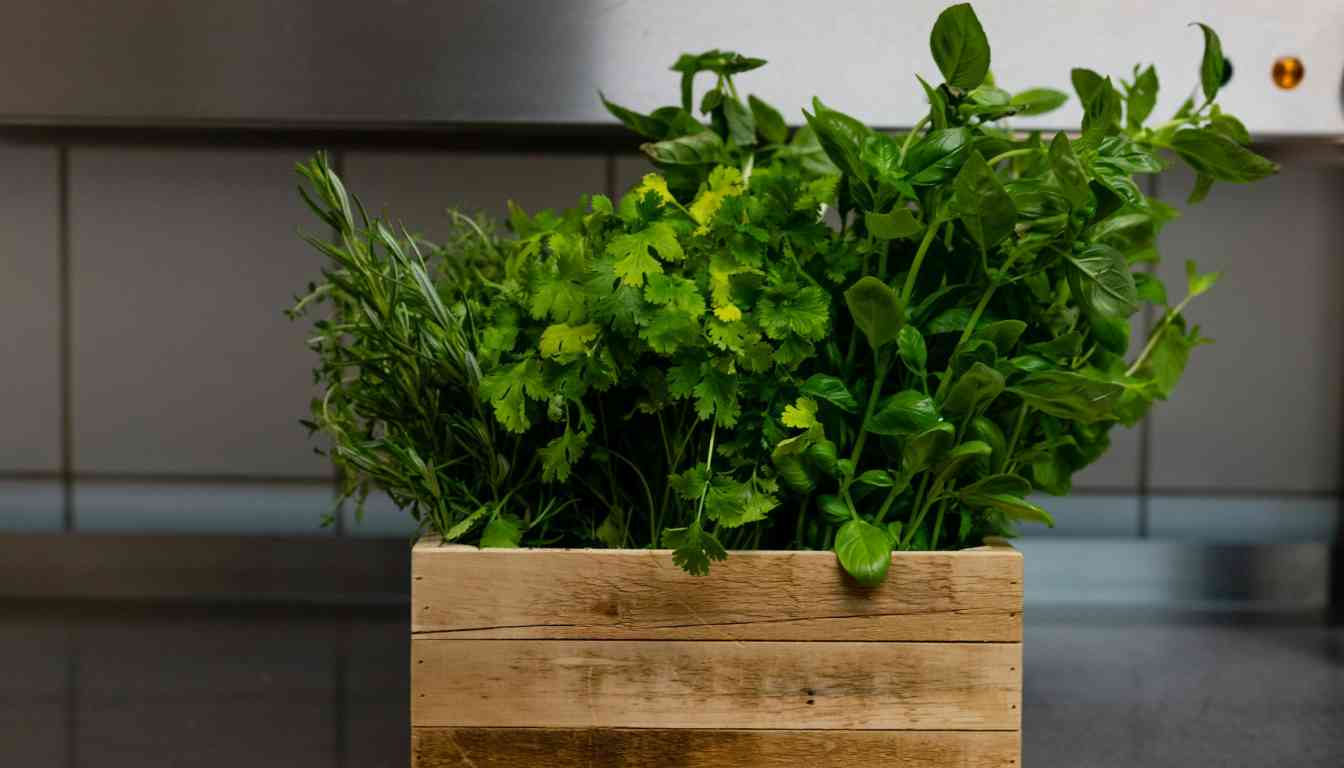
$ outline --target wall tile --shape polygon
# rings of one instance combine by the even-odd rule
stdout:
[[[400,538],[409,539],[415,536],[419,526],[408,510],[398,509],[386,493],[372,493],[366,501],[361,519],[356,519],[354,500],[343,501],[342,510],[346,535],[363,537],[384,538]]]
[[[58,471],[61,464],[59,229],[58,151],[50,147],[0,143],[0,221],[0,352],[0,359],[6,360],[0,387],[0,471]]]
[[[294,295],[318,274],[321,258],[298,240],[296,229],[314,230],[312,219],[294,191],[296,153],[282,151],[98,147],[72,149],[70,162],[73,295],[73,403],[75,467],[82,472],[191,473],[317,477],[330,472],[326,460],[313,454],[306,432],[297,424],[312,397],[311,355],[303,345],[307,327],[282,315]]]
[[[1189,318],[1219,343],[1195,349],[1185,378],[1170,402],[1157,404],[1153,415],[1152,488],[1284,491],[1330,491],[1340,489],[1341,397],[1344,393],[1344,304],[1338,297],[1344,282],[1344,226],[1338,213],[1344,209],[1344,155],[1333,145],[1274,152],[1284,169],[1280,175],[1252,185],[1216,184],[1208,199],[1168,226],[1161,243],[1165,263],[1160,273],[1173,297],[1184,296],[1183,261],[1196,258],[1203,270],[1223,270],[1222,281],[1188,309]],[[1169,201],[1183,200],[1194,181],[1188,172],[1176,169],[1162,177],[1162,190]]]
[[[1339,527],[1339,499],[1324,497],[1258,497],[1254,498],[1155,496],[1149,499],[1150,519],[1150,534],[1153,538],[1240,543],[1332,542]]]
[[[536,154],[352,151],[345,154],[344,167],[347,184],[371,214],[386,218],[395,225],[435,240],[446,231],[446,209],[452,207],[469,214],[481,211],[501,219],[507,215],[507,202],[511,199],[530,213],[542,208],[564,209],[578,204],[580,195],[606,193],[606,156],[593,154]]]
[[[1047,511],[1055,519],[1055,528],[1050,528],[1037,524],[1024,523],[1021,527],[1022,535],[1027,538],[1094,537],[1134,537],[1138,532],[1140,500],[1137,495],[1095,495],[1087,494],[1058,497],[1036,494],[1030,500]]]
[[[335,529],[321,525],[324,516],[333,512],[333,489],[323,485],[136,483],[86,481],[76,483],[74,495],[76,530],[83,532],[219,534],[288,534],[332,536]]]
[[[55,481],[12,481],[0,480],[0,532],[48,532],[62,530],[64,523],[63,494],[61,484]]]

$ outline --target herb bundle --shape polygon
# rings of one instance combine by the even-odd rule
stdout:
[[[1151,66],[1117,82],[1085,69],[1072,70],[1072,84],[1086,111],[1079,136],[1016,134],[1003,121],[1056,109],[1068,95],[1043,87],[1010,94],[992,80],[989,44],[971,7],[963,4],[942,12],[929,41],[943,84],[920,81],[930,109],[908,134],[879,133],[816,99],[795,131],[770,104],[738,93],[736,78],[766,62],[720,50],[680,57],[681,102],[644,114],[604,101],[612,115],[649,140],[642,148],[658,168],[618,200],[592,194],[571,211],[528,214],[511,204],[507,235],[483,218],[454,213],[447,242],[432,243],[369,216],[320,155],[301,167],[305,198],[336,238],[308,238],[332,263],[292,312],[326,304],[311,341],[325,394],[313,404],[310,427],[327,435],[349,497],[380,489],[442,539],[496,547],[535,546],[668,547],[677,565],[701,575],[731,548],[833,549],[845,569],[863,584],[883,580],[893,551],[956,548],[1011,534],[1017,521],[1052,522],[1029,493],[1067,494],[1071,475],[1105,453],[1112,427],[1133,425],[1175,386],[1194,347],[1206,341],[1181,311],[1217,279],[1189,265],[1185,297],[1174,304],[1152,271],[1157,233],[1176,211],[1142,193],[1133,176],[1160,172],[1173,155],[1198,172],[1192,201],[1204,197],[1214,181],[1249,182],[1276,170],[1248,148],[1247,130],[1215,104],[1225,65],[1217,35],[1205,25],[1200,88],[1169,121],[1147,128],[1159,86]],[[1129,318],[1146,302],[1162,311],[1147,341],[1131,345]],[[713,80],[696,104],[696,84]]]

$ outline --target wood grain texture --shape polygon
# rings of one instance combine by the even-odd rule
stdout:
[[[1020,728],[1021,645],[1016,643],[688,642],[529,640],[463,640],[415,638],[411,650],[411,723],[418,726],[629,728],[937,730],[1016,730]]]
[[[1008,547],[985,547],[957,552],[896,553],[886,582],[875,588],[861,588],[845,575],[830,552],[734,552],[704,577],[693,577],[673,565],[668,551],[632,550],[482,550],[425,542],[414,547],[412,569],[412,632],[418,636],[470,638],[877,641],[987,641],[1020,642],[1022,630],[1022,562],[1020,553]]]
[[[850,768],[867,764],[887,768],[1019,768],[1020,734],[1016,732],[862,731],[785,731],[577,729],[498,729],[417,727],[412,732],[412,758],[415,768],[736,768]]]

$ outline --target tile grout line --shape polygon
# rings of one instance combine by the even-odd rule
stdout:
[[[58,323],[59,365],[60,433],[62,520],[63,532],[70,533],[76,529],[76,512],[74,503],[72,361],[73,316],[71,263],[69,146],[63,144],[58,147],[58,225],[59,319]]]

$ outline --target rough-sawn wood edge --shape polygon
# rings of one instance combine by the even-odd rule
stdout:
[[[832,553],[799,551],[740,551],[713,565],[709,576],[693,577],[673,565],[667,550],[543,549],[483,550],[422,540],[412,554],[412,633],[417,637],[472,639],[573,639],[1020,642],[1022,635],[1022,556],[1006,545],[955,551],[894,553],[886,582],[876,588],[861,588],[841,571]]]
[[[1020,733],[1016,731],[872,731],[483,728],[416,727],[412,729],[412,765],[416,768],[667,768],[724,768],[728,766],[751,766],[755,768],[850,768],[861,765],[880,765],[886,768],[1019,768]]]

